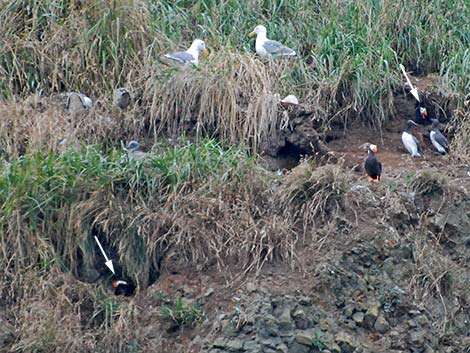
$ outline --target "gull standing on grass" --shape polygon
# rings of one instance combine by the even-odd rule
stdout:
[[[200,39],[195,39],[191,45],[186,51],[178,52],[167,54],[162,55],[160,58],[161,61],[167,64],[173,63],[174,64],[186,65],[191,64],[198,67],[199,59],[200,54],[206,58],[209,54],[204,41]]]
[[[292,49],[276,41],[267,38],[266,29],[263,25],[258,25],[249,35],[250,39],[256,35],[256,41],[255,45],[256,53],[260,56],[264,58],[277,57],[297,57],[296,52]]]

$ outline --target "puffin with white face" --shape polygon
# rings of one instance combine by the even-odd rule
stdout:
[[[255,46],[256,52],[259,56],[264,58],[285,57],[295,57],[297,56],[296,52],[292,49],[276,41],[267,38],[267,33],[266,28],[262,25],[258,25],[249,35],[250,38],[256,36],[256,41]]]
[[[417,102],[416,105],[415,111],[416,119],[416,123],[420,125],[425,125],[429,124],[429,122],[427,110],[423,102]]]
[[[446,138],[441,132],[439,129],[439,121],[436,119],[432,119],[432,126],[430,130],[430,139],[432,143],[435,148],[440,154],[444,155],[449,152],[450,149]]]
[[[380,182],[381,177],[382,167],[381,162],[377,159],[375,155],[378,151],[378,150],[377,146],[373,144],[369,144],[368,147],[368,156],[365,162],[364,167],[365,170],[368,176],[370,182],[376,182],[376,183]]]
[[[423,155],[421,147],[418,140],[417,139],[411,132],[411,131],[415,126],[419,126],[414,121],[410,120],[407,121],[407,126],[405,130],[402,134],[402,142],[407,150],[412,156],[413,157],[422,157]]]
[[[124,280],[116,280],[112,283],[115,290],[115,295],[118,296],[120,295],[125,296],[131,296],[133,295],[136,288],[137,287],[128,281]]]
[[[209,54],[204,41],[200,39],[195,39],[191,45],[186,51],[178,52],[162,55],[160,58],[161,61],[167,64],[174,63],[182,65],[186,65],[191,64],[198,67],[199,61],[199,56],[200,54],[206,58]]]

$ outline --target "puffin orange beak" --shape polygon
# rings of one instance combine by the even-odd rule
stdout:
[[[378,152],[378,148],[376,147],[374,147],[373,150],[374,153],[377,153]]]
[[[424,110],[422,114],[425,119],[427,116],[428,115],[426,110]]]
[[[112,284],[114,288],[117,288],[118,286],[118,281],[113,281],[113,283]]]

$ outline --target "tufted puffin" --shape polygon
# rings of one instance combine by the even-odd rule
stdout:
[[[449,147],[448,142],[445,136],[440,132],[439,127],[439,121],[436,119],[432,119],[432,126],[430,130],[430,139],[433,145],[439,153],[445,155],[443,154],[449,153]]]
[[[416,105],[415,111],[416,119],[416,123],[420,125],[426,125],[430,123],[428,118],[428,114],[424,104],[423,102],[417,102]]]
[[[131,295],[133,295],[136,288],[137,287],[128,281],[122,280],[116,280],[114,281],[113,282],[113,286],[115,289],[115,295],[133,296]]]
[[[368,148],[368,156],[365,162],[364,167],[369,178],[370,183],[371,182],[380,182],[382,167],[381,162],[377,159],[375,155],[378,151],[377,146],[372,144],[370,144]]]
[[[413,157],[422,157],[423,155],[420,144],[416,137],[412,135],[410,131],[413,127],[418,126],[414,121],[408,119],[407,123],[407,127],[403,133],[402,134],[402,141],[404,145],[407,150],[412,156]]]

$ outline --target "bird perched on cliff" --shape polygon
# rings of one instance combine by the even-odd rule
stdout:
[[[141,147],[140,146],[139,142],[133,140],[131,141],[130,141],[126,147],[129,159],[133,159],[140,160],[144,159],[146,157],[147,153],[137,150]]]
[[[92,100],[88,97],[81,93],[71,92],[67,94],[66,108],[70,113],[74,113],[87,110],[91,108],[92,106]]]
[[[449,147],[448,142],[446,138],[441,132],[439,129],[439,121],[436,119],[432,119],[432,126],[430,130],[430,139],[433,145],[438,152],[443,155],[447,153],[449,153]]]
[[[378,151],[378,150],[377,146],[373,144],[369,144],[368,147],[368,156],[364,164],[364,168],[368,176],[370,182],[380,182],[381,177],[382,167],[381,162],[377,159],[375,155]]]
[[[276,41],[267,38],[267,29],[263,25],[259,25],[254,28],[254,30],[248,34],[250,38],[256,36],[256,41],[255,46],[256,52],[259,56],[264,58],[285,57],[295,57],[297,56],[296,52],[292,49]]]
[[[402,142],[407,150],[412,156],[413,157],[422,157],[423,155],[421,147],[418,140],[417,139],[411,132],[412,128],[419,125],[414,122],[415,121],[409,120],[408,119],[406,128],[403,132],[401,138],[402,138]]]
[[[131,101],[131,99],[129,91],[125,88],[118,88],[114,90],[113,97],[113,104],[117,106],[121,109],[126,109],[129,105]]]
[[[112,283],[115,290],[115,295],[131,296],[133,295],[136,288],[137,287],[130,282],[131,281],[121,280],[116,280]]]
[[[417,100],[415,110],[416,119],[416,123],[420,125],[425,125],[429,124],[429,122],[427,110],[423,102],[418,102]]]
[[[209,54],[204,41],[200,39],[195,39],[191,45],[186,51],[178,52],[167,54],[165,54],[160,57],[160,61],[166,64],[173,64],[186,65],[191,64],[197,66],[199,62],[199,56],[200,54],[206,58]]]

